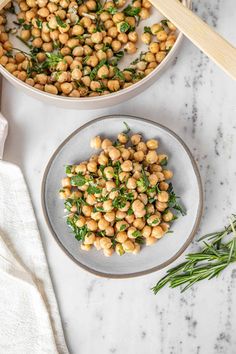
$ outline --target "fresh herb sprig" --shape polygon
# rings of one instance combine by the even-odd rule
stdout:
[[[181,289],[181,293],[188,289],[196,283],[205,279],[209,280],[217,276],[232,263],[236,261],[236,215],[233,214],[228,225],[222,230],[205,235],[198,240],[199,242],[203,241],[203,245],[198,252],[188,254],[185,262],[167,271],[167,273],[152,289],[155,295],[166,285],[169,284],[169,287],[174,288],[181,286],[185,286]]]

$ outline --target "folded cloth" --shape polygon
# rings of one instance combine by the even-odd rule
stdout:
[[[59,312],[48,269],[47,263],[32,206],[24,178],[20,170],[16,165],[0,160],[0,353],[9,354],[49,354],[53,353],[69,354],[65,341]],[[5,138],[7,123],[0,117],[0,139],[0,147],[2,152]]]

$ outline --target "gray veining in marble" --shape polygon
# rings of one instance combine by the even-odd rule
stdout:
[[[179,55],[168,70],[155,85],[136,98],[110,109],[83,112],[58,109],[29,98],[4,82],[3,111],[10,121],[10,130],[6,148],[5,158],[20,165],[23,170],[31,193],[43,240],[60,308],[67,341],[72,354],[125,354],[236,354],[236,266],[229,267],[220,278],[199,284],[182,295],[178,290],[163,289],[157,297],[149,290],[165,272],[164,270],[141,278],[118,280],[100,279],[78,268],[59,248],[49,233],[44,222],[40,205],[40,184],[44,168],[50,156],[60,142],[76,128],[95,117],[118,112],[146,117],[166,125],[178,133],[189,146],[199,164],[205,192],[205,205],[203,218],[199,232],[207,232],[222,226],[227,220],[227,216],[236,211],[236,84],[222,72],[196,48],[186,40]],[[224,36],[236,45],[235,25],[236,19],[235,0],[195,0],[193,8],[205,21],[212,25]],[[197,246],[195,241],[188,250],[195,250]],[[176,263],[184,259],[183,255]]]

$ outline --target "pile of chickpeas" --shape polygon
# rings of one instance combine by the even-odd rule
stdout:
[[[107,138],[102,140],[100,136],[94,137],[91,141],[91,147],[101,151],[91,156],[88,161],[84,161],[76,165],[70,165],[66,167],[67,177],[63,178],[61,184],[60,197],[65,200],[66,211],[70,213],[67,216],[67,223],[72,229],[77,239],[81,241],[81,250],[89,251],[93,246],[98,250],[102,250],[105,256],[110,256],[115,252],[119,255],[126,253],[138,254],[142,244],[153,245],[167,233],[175,216],[169,207],[170,195],[170,187],[168,182],[173,176],[173,172],[166,168],[168,156],[157,152],[159,142],[155,139],[144,141],[139,133],[129,137],[127,133],[119,133],[115,142]]]
[[[145,20],[150,16],[151,4],[148,0],[136,0],[127,5],[125,0],[110,0],[102,2],[95,0],[17,0],[9,3],[0,13],[0,64],[16,77],[31,86],[51,94],[75,97],[96,96],[103,95],[129,87],[149,74],[161,63],[173,46],[176,40],[176,28],[172,23],[166,20],[154,24],[150,27],[145,27],[144,32],[141,36],[141,41],[147,45],[147,50],[139,55],[127,68],[120,70],[118,64],[123,56],[136,53],[139,43],[138,34],[136,30],[140,20]],[[26,49],[23,51],[13,47],[9,35],[15,35],[23,41]],[[15,13],[17,18],[12,29],[8,27],[7,12]]]

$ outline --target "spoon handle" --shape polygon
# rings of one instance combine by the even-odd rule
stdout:
[[[167,18],[188,38],[231,77],[236,80],[236,48],[234,47],[227,41],[217,33],[190,10],[177,0],[150,0],[153,6],[163,14]]]

